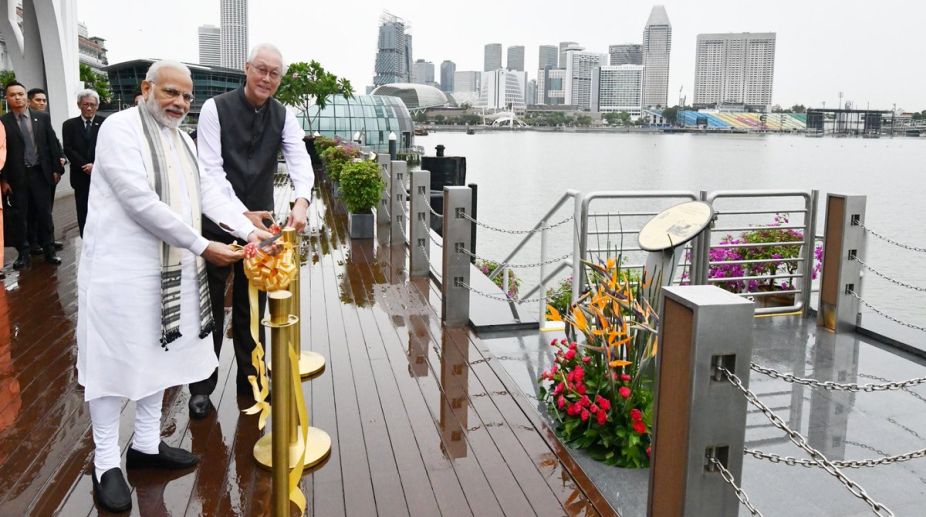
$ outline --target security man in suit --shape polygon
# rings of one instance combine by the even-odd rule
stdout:
[[[14,268],[21,269],[29,266],[31,262],[27,233],[27,216],[30,204],[35,205],[38,230],[38,238],[44,251],[46,262],[55,265],[62,263],[55,253],[51,204],[51,192],[64,171],[57,148],[57,139],[48,114],[29,110],[26,89],[20,82],[12,81],[5,86],[6,98],[10,111],[1,117],[7,136],[7,160],[0,172],[0,188],[6,195],[11,196],[13,206],[10,215],[14,233],[11,241],[19,251],[19,255],[14,264]]]
[[[32,255],[40,255],[44,253],[38,238],[35,209],[31,204],[27,224],[28,237]],[[33,88],[27,91],[27,95],[29,102],[29,108],[35,112],[48,112],[48,100],[46,91],[41,88]],[[59,155],[61,155],[61,160],[62,165],[66,165],[66,161],[64,158],[61,145],[59,140],[56,148]],[[63,249],[63,243],[55,239],[54,243],[56,251]],[[51,191],[51,202],[53,208],[55,197],[55,188],[53,187]]]
[[[80,234],[82,237],[87,214],[88,198],[95,157],[95,151],[97,136],[101,125],[105,118],[96,114],[100,102],[98,93],[91,89],[84,89],[77,94],[77,103],[82,115],[66,120],[63,124],[62,133],[64,152],[70,162],[70,183],[74,191],[77,216]]]

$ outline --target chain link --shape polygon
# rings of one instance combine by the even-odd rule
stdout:
[[[815,463],[835,477],[856,497],[863,500],[877,515],[894,517],[894,513],[885,506],[871,498],[863,488],[843,474],[836,465],[835,465],[820,452],[809,445],[803,436],[789,427],[786,423],[767,406],[759,400],[755,394],[746,388],[737,376],[725,368],[720,367],[716,370],[723,374],[727,380],[741,391],[749,402],[763,413],[772,423],[777,428],[787,433],[789,440],[807,453]]]
[[[926,292],[926,288],[912,285],[893,278],[875,269],[856,256],[854,260],[861,264],[866,269],[878,276],[898,286],[921,292]]]
[[[477,220],[464,213],[463,218],[482,227],[502,233],[513,234],[528,234],[541,232],[541,231],[553,229],[574,219],[573,214],[560,221],[551,225],[528,230],[510,230],[498,227],[492,226]]]
[[[498,296],[480,291],[461,281],[460,286],[461,286],[476,294],[489,299],[510,303],[522,304],[527,303],[536,303],[542,301],[547,300],[547,296],[529,299],[521,299]]]
[[[720,461],[713,457],[708,458],[708,460],[719,472],[723,479],[733,488],[740,503],[748,509],[753,516],[762,516],[762,513],[750,502],[747,494],[738,486],[730,472],[724,467]]]
[[[430,203],[428,203],[428,207],[431,214],[431,215],[436,217],[440,219],[443,219],[443,214],[438,213],[431,207]]]
[[[892,464],[926,457],[926,449],[917,450],[901,454],[879,458],[874,458],[855,460],[834,461],[831,463],[840,468],[858,468]],[[809,459],[801,459],[788,456],[783,456],[773,453],[769,453],[759,450],[755,450],[744,448],[744,453],[748,454],[758,459],[768,460],[775,464],[783,463],[789,466],[801,466],[807,468],[812,468],[821,466],[816,462]]]
[[[437,241],[431,232],[429,230],[428,234],[431,241],[440,248],[443,248],[443,244],[442,243]]]
[[[923,332],[926,332],[926,327],[917,325],[900,320],[886,313],[880,309],[872,305],[860,297],[856,292],[849,290],[849,294],[855,297],[862,304],[874,312],[882,317],[902,326]]]
[[[763,367],[755,363],[751,363],[750,368],[754,371],[764,374],[770,377],[783,380],[787,382],[803,385],[820,388],[831,391],[872,392],[882,391],[901,390],[926,383],[926,377],[916,378],[904,381],[890,381],[880,384],[865,384],[843,383],[831,381],[822,381],[810,378],[797,377],[789,373],[781,373],[774,369]]]
[[[499,267],[516,269],[517,268],[535,268],[560,262],[572,256],[572,252],[565,255],[537,263],[520,264],[502,263],[497,266]],[[460,250],[465,254],[473,258],[487,262],[494,262],[496,261],[479,256],[464,248]]]
[[[861,222],[859,222],[859,226],[866,231],[870,233],[876,237],[884,241],[894,245],[901,248],[916,252],[926,253],[926,248],[917,247],[901,243],[885,236],[867,227]]]

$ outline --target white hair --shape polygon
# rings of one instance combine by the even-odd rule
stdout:
[[[98,105],[100,102],[100,98],[97,92],[92,89],[83,89],[77,93],[77,103],[80,104],[84,98],[88,97],[92,97]]]
[[[264,42],[265,43],[260,43],[253,47],[247,57],[247,62],[251,63],[261,51],[267,51],[276,54],[280,58],[282,73],[286,69],[281,52],[276,46],[270,43]]]
[[[161,69],[171,69],[176,70],[184,74],[189,78],[192,79],[190,69],[182,63],[172,60],[161,60],[159,61],[155,61],[149,68],[146,74],[145,80],[151,82],[156,82],[156,79]]]

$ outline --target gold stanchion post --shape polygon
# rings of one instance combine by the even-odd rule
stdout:
[[[290,515],[289,483],[288,476],[292,441],[297,441],[298,434],[292,430],[285,432],[290,426],[291,415],[293,411],[289,362],[289,350],[290,334],[297,318],[291,315],[292,294],[286,291],[276,291],[268,294],[270,309],[270,320],[268,324],[271,330],[272,361],[278,366],[272,378],[272,383],[274,396],[273,409],[271,415],[273,431],[272,437],[272,513],[276,516]]]
[[[316,376],[325,369],[325,357],[315,352],[301,350],[301,323],[297,322],[293,331],[294,337],[292,344],[299,359],[299,367],[300,377],[304,379]],[[293,246],[295,262],[300,271],[302,262],[300,240],[294,228],[288,227],[283,230],[283,240]],[[290,284],[289,289],[293,296],[293,313],[301,317],[301,310],[300,273],[299,272]]]

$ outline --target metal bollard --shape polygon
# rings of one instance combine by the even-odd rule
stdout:
[[[429,273],[430,247],[429,237],[430,227],[430,171],[411,171],[411,193],[409,223],[410,262],[409,273],[411,277],[427,277]]]
[[[443,202],[444,208],[442,229],[443,239],[442,278],[441,286],[442,292],[442,318],[446,326],[464,326],[468,324],[469,318],[470,292],[463,284],[469,285],[471,264],[467,255],[461,249],[470,249],[471,223],[463,216],[471,212],[472,200],[471,190],[467,187],[459,186],[445,186]]]
[[[660,327],[656,398],[654,408],[654,440],[652,448],[648,512],[649,517],[688,516],[737,516],[740,502],[706,458],[715,457],[737,480],[741,479],[747,403],[742,393],[714,368],[721,366],[738,376],[748,389],[752,346],[753,302],[713,286],[664,287]]]
[[[293,400],[291,388],[292,383],[289,360],[289,345],[292,329],[297,318],[291,315],[292,309],[292,294],[287,291],[275,291],[268,294],[270,310],[270,319],[267,325],[271,328],[272,362],[277,365],[272,378],[274,400],[271,415],[273,429],[272,436],[272,513],[277,516],[289,515],[290,509],[288,476],[293,458],[292,449],[300,446],[297,431],[291,428],[292,421],[291,417]],[[295,454],[297,458],[301,451]]]
[[[860,303],[851,293],[861,293],[862,267],[854,258],[864,256],[866,236],[863,226],[865,219],[866,196],[854,195],[829,194],[827,198],[824,246],[818,316],[818,324],[832,331],[842,331],[853,330],[860,322]],[[806,253],[813,254],[812,248]]]
[[[405,232],[406,224],[405,219],[407,210],[406,195],[406,188],[407,162],[398,160],[400,161],[391,161],[391,180],[389,185],[391,201],[389,211],[391,216],[390,235],[391,245],[406,244],[406,236]]]
[[[376,222],[377,226],[389,224],[390,220],[389,212],[390,204],[390,196],[391,160],[388,154],[377,154],[377,162],[380,167],[380,174],[386,185],[381,195],[381,199],[376,211]]]

